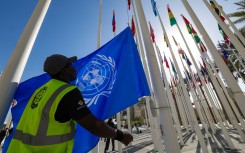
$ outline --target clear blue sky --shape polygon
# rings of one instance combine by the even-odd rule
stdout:
[[[98,21],[99,11],[99,0],[53,0],[52,1],[38,35],[25,68],[21,81],[23,81],[32,77],[42,74],[43,63],[47,56],[56,53],[62,54],[68,56],[76,55],[80,58],[85,56],[96,50],[97,46]],[[39,0],[0,0],[0,71],[4,70],[5,67],[14,49],[21,34]],[[114,37],[114,33],[112,31],[112,10],[114,9],[116,14],[117,32],[118,33],[127,27],[129,18],[131,24],[132,9],[127,12],[127,0],[103,0],[103,7],[101,45],[104,44]],[[187,33],[186,29],[180,15],[183,14],[192,22],[181,1],[179,0],[156,0],[165,27],[169,33],[169,36],[175,35],[177,40],[182,46],[185,49],[184,45],[180,38],[176,27],[170,27],[166,6],[168,3],[175,17],[185,33],[187,40],[191,38]],[[189,0],[189,2],[215,43],[222,38],[217,27],[217,23],[201,0]],[[158,19],[153,14],[150,0],[142,0],[144,10],[148,21],[150,21],[155,31],[156,39],[157,43],[162,51],[163,51],[169,56],[168,50],[165,45],[160,25]],[[234,2],[238,2],[238,0],[217,0],[218,3],[223,6],[225,12],[229,13],[235,11],[236,9]],[[192,40],[187,41],[191,43]]]

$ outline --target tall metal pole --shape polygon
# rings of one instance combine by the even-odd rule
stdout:
[[[157,116],[152,114],[156,114],[155,105],[155,101],[152,99],[155,97],[151,96],[153,97],[147,97],[143,98],[146,100],[147,111],[149,116],[149,120],[151,127],[151,135],[154,145],[154,149],[157,150],[161,149],[163,145],[159,146],[158,145],[159,142],[157,142],[160,138],[162,136],[155,133],[159,133],[158,129],[160,128],[156,129],[159,125],[159,123],[153,121],[156,120],[157,120]],[[137,38],[138,43],[137,48],[138,46],[141,57],[146,75],[148,83],[152,92],[152,83],[151,78],[149,73],[149,69],[148,62],[146,57],[146,53],[144,52],[144,48],[142,44],[143,44],[142,38],[140,34],[140,30],[138,25],[138,18],[136,15],[134,1],[131,1],[132,3],[133,12],[135,17],[136,33],[138,40]],[[152,107],[149,106],[151,105]],[[156,123],[158,124],[155,124]]]
[[[18,85],[24,70],[26,63],[28,59],[34,43],[45,16],[47,12],[49,6],[51,2],[51,0],[40,0],[37,5],[24,30],[18,42],[4,71],[0,78],[0,107],[0,126],[1,128],[3,124],[8,111],[12,101],[13,97]]]
[[[100,48],[101,44],[101,34],[102,20],[102,0],[98,0],[100,1],[100,9],[99,14],[98,25],[98,29],[97,44],[97,49]],[[89,152],[95,153],[99,153],[99,142],[92,150],[92,151]]]
[[[179,153],[180,149],[178,144],[177,137],[173,137],[175,134],[173,122],[171,116],[170,108],[169,108],[167,103],[165,93],[162,84],[161,76],[156,62],[156,56],[154,50],[153,43],[152,45],[150,34],[148,30],[146,18],[143,9],[141,2],[141,1],[136,0],[136,6],[138,14],[139,20],[141,26],[143,39],[144,41],[145,49],[148,61],[149,70],[152,82],[152,84],[155,100],[158,103],[160,116],[160,121],[162,121],[163,128],[164,132],[164,139],[165,151],[168,153],[173,153],[171,152]]]

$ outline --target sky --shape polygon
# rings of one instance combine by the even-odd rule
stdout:
[[[99,0],[52,0],[31,52],[21,79],[22,82],[32,77],[37,76],[43,73],[43,63],[47,57],[53,54],[62,54],[69,57],[76,55],[79,59],[91,53],[97,49],[98,22],[99,14]],[[10,58],[23,31],[39,0],[0,0],[0,72],[3,71]],[[101,45],[103,45],[113,38],[114,34],[112,31],[112,13],[115,9],[116,19],[116,33],[118,33],[125,29],[131,22],[133,11],[127,9],[127,0],[103,0],[102,5],[102,20]],[[189,21],[193,23],[191,19],[180,0],[156,0],[162,20],[169,37],[174,35],[176,40],[180,43],[181,47],[186,50],[184,43],[181,38],[176,26],[171,27],[170,24],[167,11],[167,5],[168,3],[176,19],[179,24],[193,53],[198,50],[195,47],[194,42],[191,37],[187,32],[185,25],[179,14],[183,14]],[[214,18],[201,0],[188,0],[191,6],[202,23],[215,44],[222,39],[221,35],[218,30],[217,23]],[[154,30],[156,38],[156,42],[161,51],[165,53],[167,57],[171,57],[169,51],[164,42],[162,30],[158,18],[154,16],[152,9],[150,0],[142,0],[143,8],[147,19],[151,24]],[[216,0],[223,8],[226,13],[235,12],[237,7],[232,3],[240,1],[238,0]],[[176,51],[177,56],[177,50],[171,38],[170,42]],[[195,57],[198,59],[200,55],[195,53]],[[240,27],[243,25],[238,25],[236,26]]]

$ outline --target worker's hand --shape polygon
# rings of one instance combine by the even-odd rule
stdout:
[[[120,142],[124,144],[126,146],[131,142],[133,141],[133,136],[129,133],[124,132],[123,138]]]

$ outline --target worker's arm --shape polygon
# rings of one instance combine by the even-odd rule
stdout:
[[[100,137],[111,138],[117,140],[121,142],[125,145],[128,145],[132,140],[133,142],[133,138],[131,134],[122,132],[122,131],[115,129],[109,126],[103,121],[102,121],[97,118],[91,113],[90,114],[76,121],[78,122],[78,123],[93,134]]]

